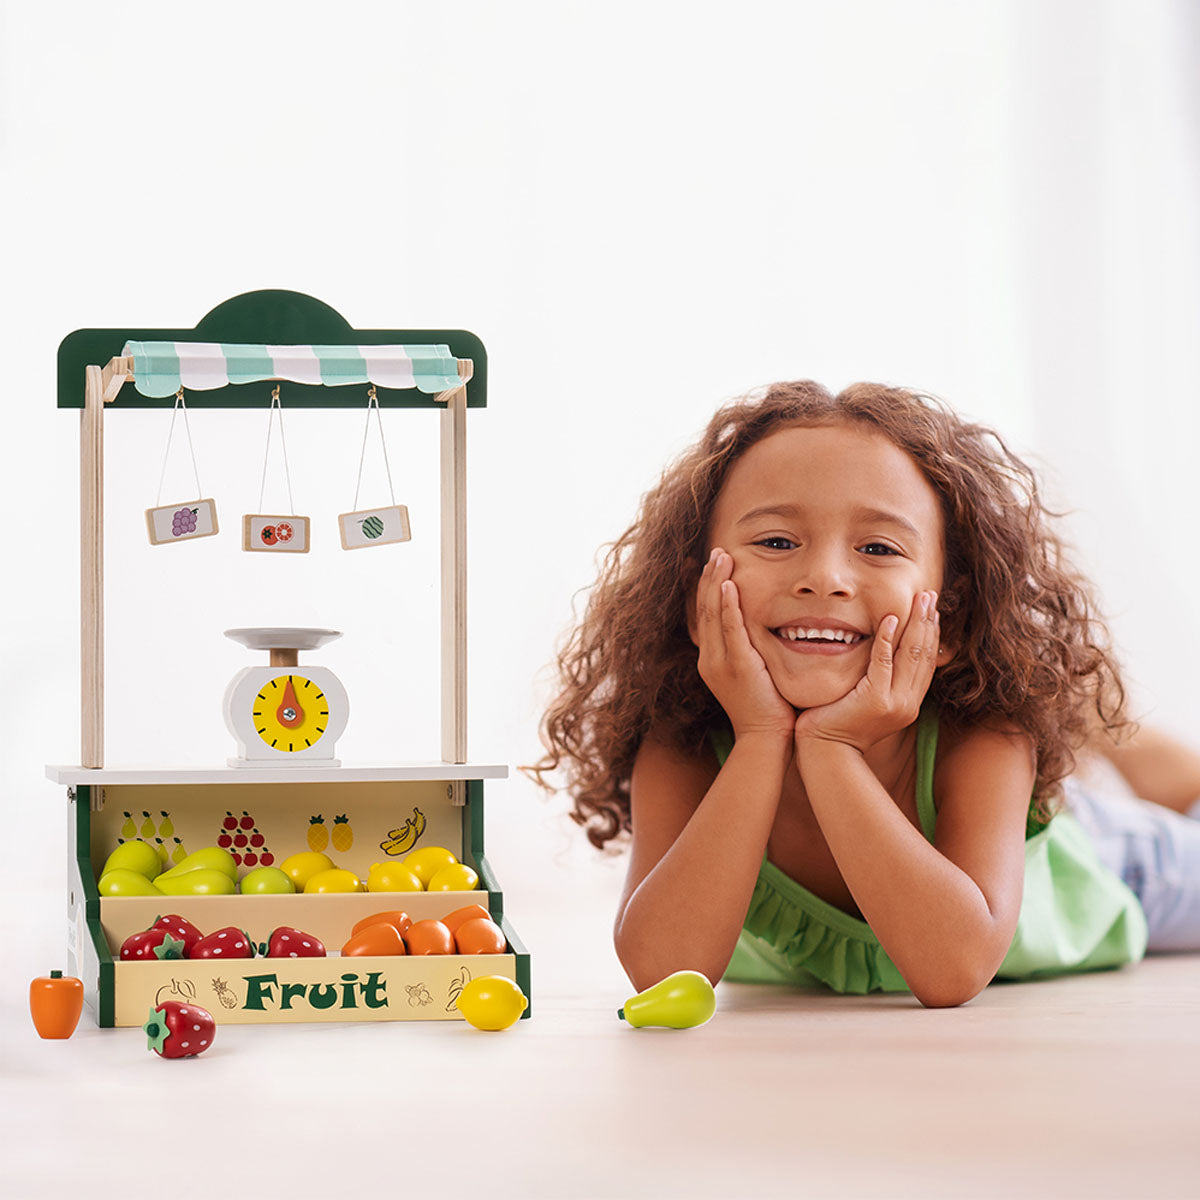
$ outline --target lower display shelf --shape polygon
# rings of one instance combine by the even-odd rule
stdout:
[[[528,956],[503,916],[498,921],[508,943],[509,953],[465,955],[342,956],[335,951],[345,941],[354,922],[374,912],[401,908],[416,920],[442,916],[465,904],[489,902],[485,892],[439,894],[363,893],[336,896],[212,897],[176,898],[165,906],[160,898],[101,899],[100,918],[85,935],[96,953],[98,1018],[100,1025],[137,1026],[144,1023],[151,1009],[166,999],[195,1003],[211,1012],[218,1024],[399,1020],[462,1020],[454,1002],[462,988],[473,978],[493,974],[513,980],[528,995]],[[254,944],[262,943],[282,924],[304,930],[327,944],[327,957],[170,960],[159,962],[121,962],[113,956],[125,937],[153,924],[164,908],[185,918],[207,933],[231,924],[246,931]]]

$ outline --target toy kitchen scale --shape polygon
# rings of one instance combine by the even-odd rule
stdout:
[[[167,997],[190,998],[222,1023],[462,1019],[453,1001],[472,977],[504,975],[529,995],[529,959],[507,919],[500,890],[484,849],[484,786],[507,775],[507,767],[469,761],[466,740],[466,605],[465,440],[467,410],[486,403],[486,352],[476,336],[462,331],[354,330],[331,307],[300,293],[265,290],[236,297],[216,307],[193,329],[91,329],[70,333],[59,348],[58,406],[81,409],[81,756],[79,765],[48,767],[48,778],[69,788],[70,826],[68,973],[82,978],[87,1004],[100,1026],[141,1026],[149,1009]],[[260,658],[237,673],[224,694],[224,717],[236,750],[215,746],[212,767],[112,767],[104,761],[104,422],[126,410],[159,408],[165,417],[213,407],[263,414],[271,382],[287,392],[287,406],[358,412],[379,408],[440,409],[441,515],[441,756],[431,761],[362,766],[336,757],[349,714],[348,694],[334,673],[314,660],[339,631],[313,628],[233,628],[225,633]],[[196,479],[196,499],[146,510],[152,551],[167,557],[188,551],[156,548],[174,541],[223,536],[229,555],[220,572],[234,595],[241,551],[304,553],[324,532],[350,549],[379,545],[403,571],[408,511],[395,503],[314,520],[294,514],[247,514],[241,541],[221,531],[215,513],[222,488],[205,497]],[[305,855],[322,856],[358,879],[398,877],[402,858],[423,847],[444,848],[479,876],[476,890],[391,890],[249,894],[241,886],[251,872]],[[471,903],[483,906],[504,935],[503,953],[343,957],[336,953],[363,917],[401,908],[415,921],[442,917]],[[121,961],[117,952],[126,938],[151,926],[162,913],[177,913],[207,933],[234,925],[259,947],[283,926],[320,938],[330,952],[326,958],[257,957],[239,960]],[[117,847],[136,840],[156,849],[165,871],[201,848],[218,845],[231,855],[239,876],[232,894],[100,894],[97,874]]]

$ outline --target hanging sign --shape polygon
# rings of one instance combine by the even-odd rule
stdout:
[[[342,548],[348,550],[410,541],[411,535],[407,506],[396,504],[376,390],[373,384],[368,391],[367,419],[359,468],[353,511],[338,515]],[[361,510],[357,508],[372,408],[374,407],[392,504],[386,506]]]
[[[395,505],[387,507],[363,510],[341,514],[338,518],[342,545],[346,550],[406,541],[411,539],[408,511],[404,505]]]
[[[262,479],[258,508],[263,508],[273,424],[278,411],[279,436],[288,496],[288,505],[293,511],[287,514],[275,515],[260,513],[243,515],[243,551],[282,553],[307,553],[310,548],[310,518],[295,513],[284,433],[280,388],[277,384],[272,392]]]
[[[193,467],[197,496],[202,496],[202,492],[184,397],[184,390],[181,386],[176,395],[155,506],[145,510],[149,539],[153,546],[211,536],[219,532],[215,503],[211,498],[161,505],[161,497],[176,417],[181,411]]]
[[[215,503],[212,499],[202,499],[189,502],[171,504],[146,510],[146,514],[150,543],[157,545],[214,535],[219,532]]]

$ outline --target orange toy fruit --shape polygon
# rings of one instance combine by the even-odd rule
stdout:
[[[506,939],[499,927],[489,918],[475,918],[462,923],[454,934],[455,943],[458,954],[501,954],[507,949]]]
[[[471,904],[460,908],[441,918],[443,924],[449,928],[452,934],[456,934],[458,929],[464,922],[479,918],[491,920],[490,914],[486,908],[479,904]]]
[[[377,923],[384,923],[394,926],[403,936],[412,924],[412,920],[406,912],[399,910],[391,910],[376,913],[362,919],[355,924],[352,929],[352,936],[357,934],[370,925]]]
[[[84,997],[84,989],[81,981],[73,977],[64,977],[61,971],[53,970],[50,975],[36,978],[30,983],[30,1011],[37,1033],[44,1039],[67,1039],[73,1034],[81,1014]]]
[[[406,953],[405,943],[398,929],[393,925],[382,922],[375,922],[366,926],[358,932],[353,934],[343,946],[341,952],[343,956],[386,956],[402,955]]]
[[[405,941],[410,955],[450,954],[454,953],[454,939],[449,929],[440,920],[424,919],[411,924],[405,936]]]

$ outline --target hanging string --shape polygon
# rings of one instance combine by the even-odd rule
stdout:
[[[359,466],[353,510],[357,510],[368,435],[370,426],[370,415],[373,406],[376,415],[388,484],[393,507],[396,502],[389,465],[378,400],[375,386],[371,385],[368,392],[367,418]]]
[[[295,513],[295,509],[290,478],[290,470],[286,446],[279,384],[273,388],[268,421],[268,427],[258,510],[262,513],[266,485],[272,430],[277,409],[278,415],[281,445],[290,512]]]
[[[163,461],[155,507],[160,504],[176,417],[181,410],[183,414],[184,424],[195,478],[197,499],[203,496],[199,479],[195,453],[188,421],[186,405],[184,398],[184,389],[182,385],[177,391]]]

